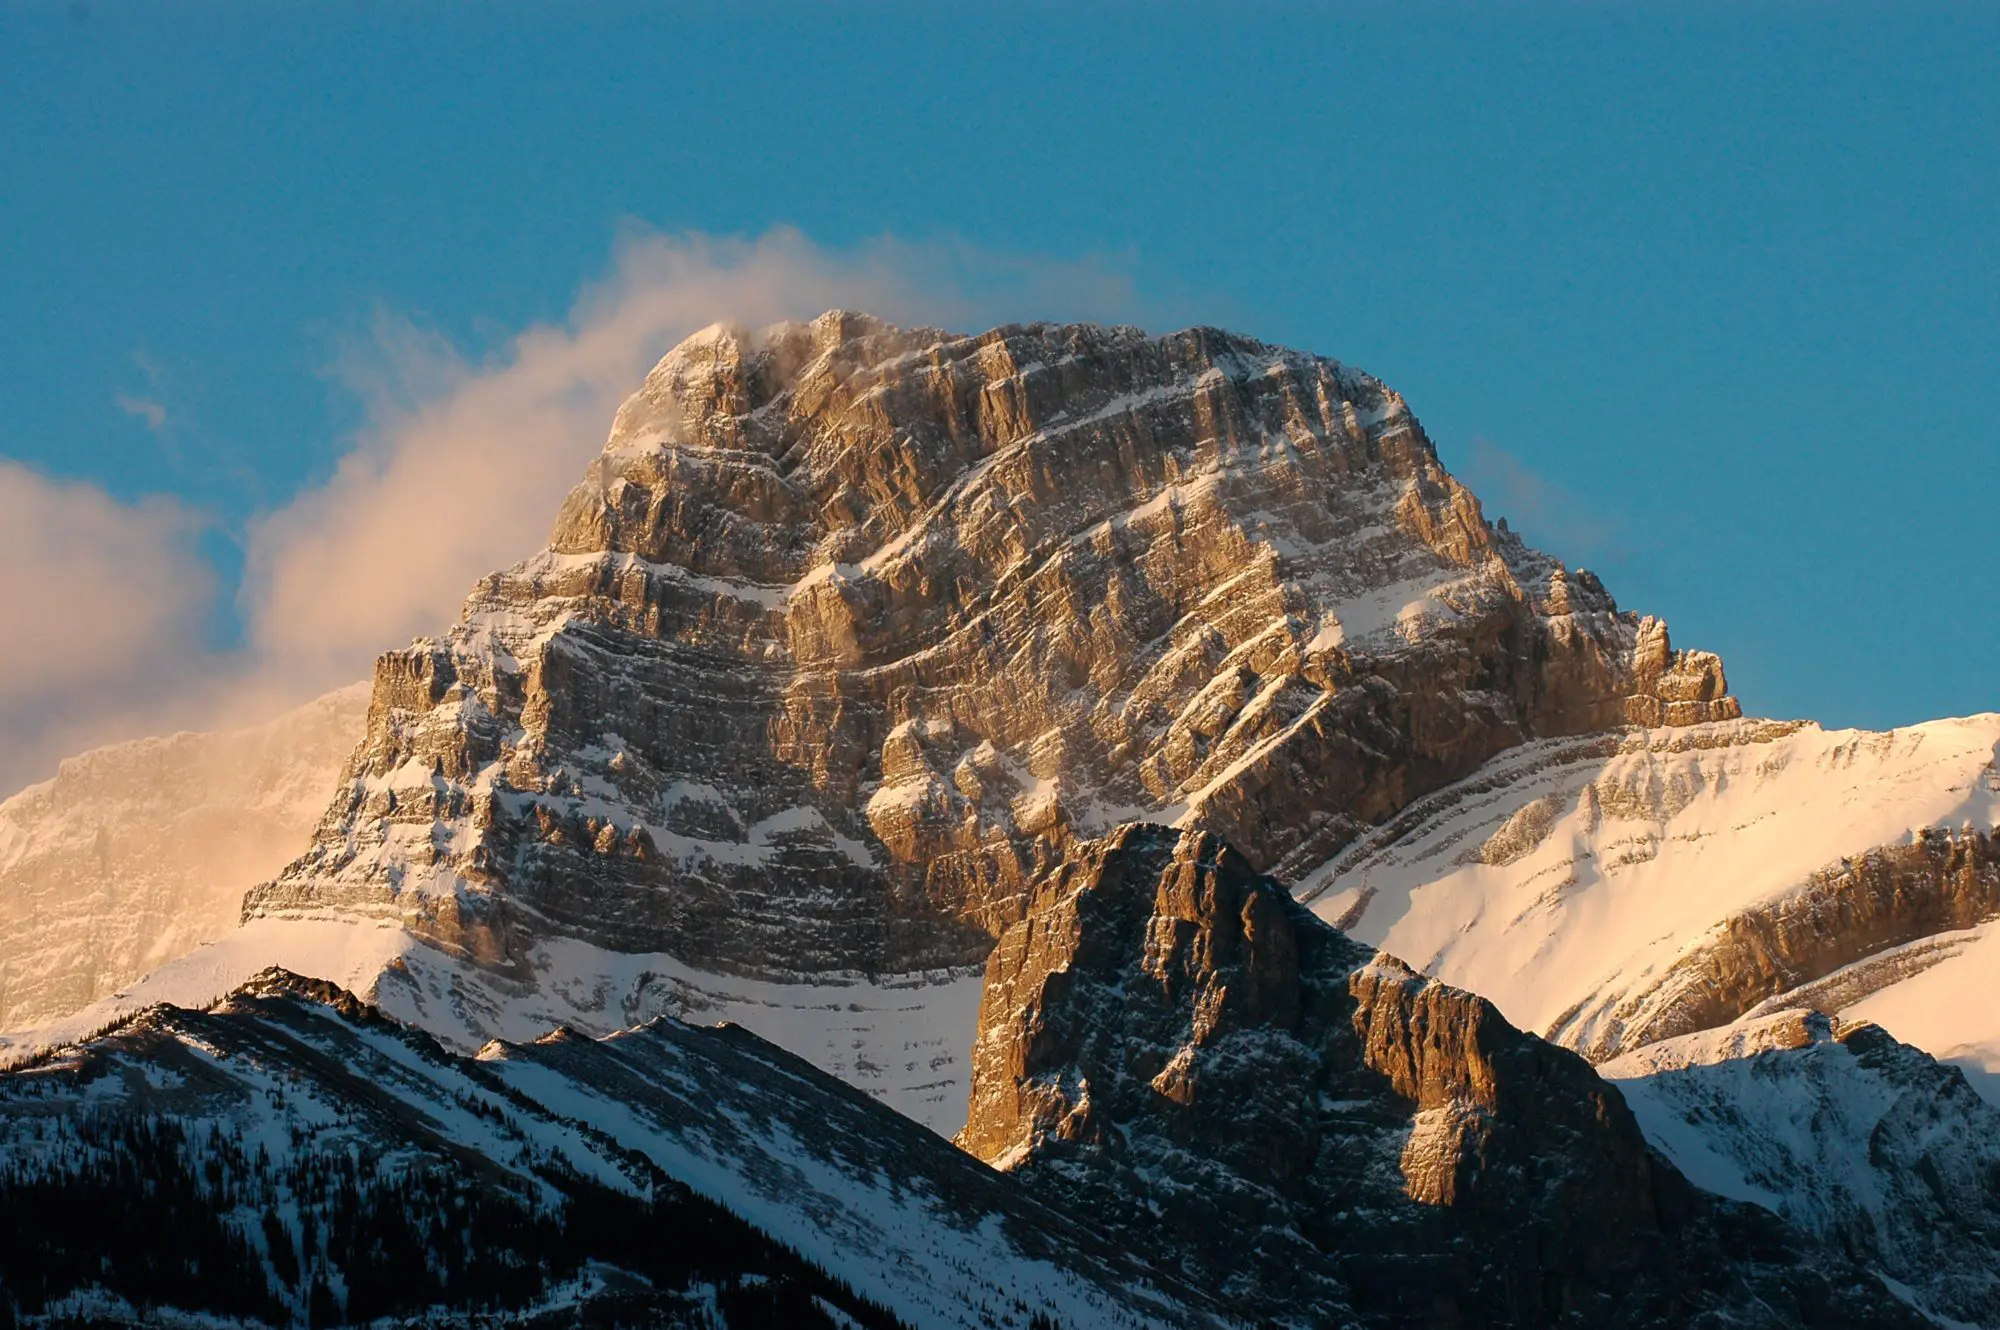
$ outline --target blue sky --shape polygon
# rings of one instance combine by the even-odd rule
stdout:
[[[523,329],[579,327],[578,293],[615,275],[621,236],[757,237],[792,226],[821,268],[856,263],[884,235],[964,258],[968,314],[1105,312],[1156,326],[1211,321],[1357,363],[1404,392],[1451,466],[1540,545],[1601,572],[1624,605],[1667,616],[1678,644],[1720,650],[1750,711],[1876,726],[1999,707],[1994,372],[2000,345],[2000,10],[1990,6],[1598,6],[1241,7],[595,6],[583,20],[556,4],[83,5],[0,8],[0,458],[105,491],[107,523],[147,497],[204,592],[173,612],[201,619],[187,671],[213,671],[251,613],[233,589],[260,521],[311,496],[385,421],[374,357],[411,401],[518,359]]]

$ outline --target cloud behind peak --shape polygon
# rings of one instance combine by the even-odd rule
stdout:
[[[235,597],[242,639],[228,648],[204,641],[220,579],[195,551],[202,520],[170,497],[124,505],[93,485],[55,482],[8,463],[0,470],[0,579],[8,621],[36,626],[0,649],[11,683],[0,684],[0,797],[53,770],[55,760],[86,745],[166,730],[250,723],[366,673],[376,653],[447,626],[476,579],[540,549],[562,498],[603,442],[618,406],[663,354],[684,337],[719,320],[754,327],[840,308],[862,309],[895,322],[972,329],[1027,318],[1133,319],[1139,315],[1131,284],[1115,260],[1058,261],[994,253],[960,241],[875,240],[850,248],[828,248],[787,227],[753,238],[661,234],[628,226],[606,274],[582,288],[565,321],[526,328],[478,361],[409,319],[386,313],[342,344],[329,371],[362,405],[363,421],[330,477],[251,521],[243,534],[243,578]],[[158,429],[166,413],[149,399],[119,405]]]

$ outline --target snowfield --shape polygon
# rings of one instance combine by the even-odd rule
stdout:
[[[1989,837],[2000,818],[2000,715],[1992,713],[1878,733],[1749,720],[1532,743],[1497,757],[1470,778],[1429,797],[1301,879],[1297,893],[1322,917],[1432,974],[1493,1000],[1512,1021],[1601,1060],[1644,1041],[1647,1031],[1671,1027],[1690,967],[1732,921],[1756,912],[1781,915],[1820,875],[1875,851],[1914,845],[1926,831]],[[1756,1013],[1803,1005],[1879,1023],[1898,1037],[1959,1064],[1990,1095],[2000,1066],[2000,934],[1994,925],[1974,925],[1871,951],[1836,973],[1778,987]]]
[[[982,982],[977,971],[941,971],[900,976],[832,975],[813,982],[779,983],[702,972],[669,956],[609,952],[574,940],[552,939],[533,956],[536,983],[519,983],[459,961],[393,923],[369,920],[262,917],[191,952],[78,1013],[0,1038],[0,1065],[89,1035],[132,1013],[160,1003],[192,1008],[207,1006],[271,966],[336,984],[466,1053],[494,1039],[527,1042],[563,1026],[601,1036],[666,1015],[698,1023],[738,1023],[947,1137],[963,1125],[969,1089],[969,1056]]]

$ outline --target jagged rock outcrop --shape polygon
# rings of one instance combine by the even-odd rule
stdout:
[[[363,732],[368,689],[357,685],[336,691],[254,728],[143,739],[96,749],[63,762],[56,776],[0,802],[0,1030],[13,1030],[77,1011],[149,970],[227,932],[238,922],[244,890],[282,868],[306,847],[341,770]]]
[[[245,902],[248,915],[333,911],[393,918],[492,967],[528,975],[534,940],[555,933],[756,974],[895,969],[977,961],[1023,910],[1026,885],[1078,839],[1140,814],[1215,829],[1267,864],[1323,858],[1419,796],[1525,739],[1638,723],[1683,724],[1737,714],[1714,656],[1672,650],[1664,624],[1619,612],[1602,586],[1489,526],[1393,391],[1341,364],[1202,328],[1159,337],[1097,326],[1014,325],[969,338],[838,313],[756,335],[716,327],[677,348],[619,413],[606,449],[562,508],[548,551],[480,584],[454,630],[380,659],[368,732],[310,853]]]
[[[1576,1055],[1514,1030],[1486,1001],[1426,978],[1329,928],[1214,835],[1134,825],[1080,850],[1041,884],[1027,916],[1004,932],[989,963],[964,1146],[1041,1189],[1250,1315],[1304,1323],[1415,1326],[1916,1324],[1882,1287],[1836,1252],[1812,1248],[1759,1211],[1711,1202],[1650,1150],[1625,1102]]]
[[[1812,724],[1740,721],[1532,743],[1503,754],[1465,780],[1418,801],[1323,865],[1301,871],[1300,894],[1325,918],[1493,1000],[1514,1020],[1599,1061],[1659,1040],[1798,1005],[1875,1019],[1934,1053],[2000,1068],[1991,946],[2000,939],[2000,715],[1987,714],[1886,732],[1826,731]],[[1932,995],[1910,1002],[1920,982]]]
[[[1947,1323],[2000,1326],[2000,1110],[1977,1096],[1961,1073],[1867,1022],[1843,1023],[1816,1012],[1791,1010],[1701,1034],[1657,1042],[1605,1065],[1652,1141],[1698,1184],[1715,1193],[1761,1205],[1898,1282],[1907,1300]]]

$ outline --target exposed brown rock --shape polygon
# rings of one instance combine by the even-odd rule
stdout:
[[[989,963],[964,1146],[1084,1213],[1250,1315],[1412,1326],[1745,1324],[1905,1324],[1906,1314],[1852,1267],[1827,1282],[1756,1212],[1711,1204],[1649,1150],[1622,1098],[1577,1056],[1512,1028],[1491,1005],[1368,952],[1318,920],[1214,835],[1133,825],[1082,847],[1039,886],[1029,915],[1004,932]]]
[[[760,335],[711,329],[670,354],[620,412],[606,450],[563,506],[547,553],[481,583],[450,634],[382,657],[369,733],[312,852],[247,903],[248,913],[328,909],[383,913],[499,966],[513,966],[549,931],[761,973],[975,962],[1023,911],[1026,887],[1074,842],[1136,814],[1178,816],[1231,837],[1265,866],[1327,852],[1525,737],[1736,714],[1714,657],[1672,651],[1663,625],[1619,612],[1601,585],[1490,527],[1393,391],[1344,365],[1204,328],[1153,338],[1131,329],[1033,324],[964,338],[837,313]]]

